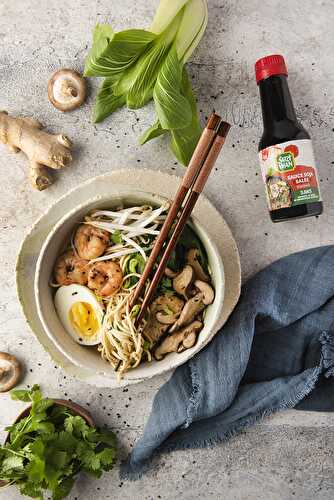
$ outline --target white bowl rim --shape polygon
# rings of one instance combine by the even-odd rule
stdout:
[[[165,196],[145,190],[122,186],[120,185],[115,192],[105,195],[97,195],[74,207],[68,212],[60,218],[58,222],[54,225],[48,234],[40,250],[36,264],[34,284],[34,290],[38,315],[44,329],[47,335],[64,356],[77,366],[83,368],[88,368],[63,348],[52,333],[49,328],[42,311],[40,299],[40,293],[38,284],[40,277],[41,267],[45,253],[54,235],[62,225],[83,208],[99,201],[106,202],[113,197],[125,197],[130,194],[131,195],[155,198],[159,204],[170,200]],[[184,359],[175,358],[175,361],[168,366],[163,367],[159,370],[155,372],[140,376],[135,374],[135,369],[125,373],[122,377],[128,380],[140,381],[154,377],[175,369],[189,360],[201,350],[210,342],[217,332],[217,317],[222,311],[225,293],[225,275],[223,262],[215,242],[208,237],[205,244],[210,246],[218,262],[223,286],[221,293],[221,300],[217,310],[217,314],[205,337],[201,342],[197,342],[194,347],[185,351],[189,355]],[[196,215],[192,214],[191,217],[193,224],[201,230],[204,234],[208,236],[207,232],[203,227],[202,223],[197,220]],[[96,372],[106,378],[116,379],[116,375],[107,373],[103,371]],[[160,364],[154,361],[158,366]]]

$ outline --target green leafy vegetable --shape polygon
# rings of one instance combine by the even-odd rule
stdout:
[[[142,136],[140,137],[139,142],[142,145],[149,141],[166,133],[168,133],[168,129],[163,129],[158,119],[150,128],[146,130]]]
[[[156,38],[156,34],[143,30],[132,29],[117,33],[114,33],[111,27],[107,25],[97,25],[94,31],[93,38],[93,47],[86,61],[85,72],[85,76],[94,76],[115,77],[131,66],[146,48],[148,44]]]
[[[14,390],[11,394],[13,399],[32,403],[32,407],[27,417],[9,427],[9,442],[0,447],[0,480],[17,485],[21,494],[42,500],[43,494],[46,490],[51,492],[53,500],[60,500],[69,494],[79,472],[83,471],[95,477],[100,477],[104,471],[110,471],[116,459],[116,442],[115,435],[107,430],[100,431],[95,428],[90,427],[82,417],[75,415],[67,407],[59,406],[50,399],[43,398],[39,388],[36,384],[31,390]]]
[[[201,134],[201,128],[199,124],[199,120],[196,102],[187,73],[183,68],[182,81],[182,92],[189,102],[191,110],[191,119],[189,125],[181,130],[175,128],[172,132],[171,148],[179,162],[186,165],[190,160]]]
[[[173,45],[160,70],[154,89],[153,96],[159,121],[162,128],[171,130],[176,129],[182,129],[188,126],[192,118],[192,113],[190,104],[186,98],[181,92],[182,78],[182,65],[178,59],[176,49]],[[182,109],[182,114],[179,113]]]
[[[110,238],[114,244],[122,244],[123,240],[122,238],[122,234],[120,230],[116,230],[111,234]]]
[[[103,120],[117,109],[121,107],[125,104],[126,100],[123,95],[117,96],[113,95],[113,80],[110,78],[106,78],[103,83],[98,93],[93,111],[93,120],[95,123],[103,121]]]
[[[166,277],[163,277],[159,284],[158,290],[158,294],[166,294],[174,293],[174,292],[171,279]]]
[[[156,107],[157,121],[140,137],[140,144],[144,144],[152,139],[165,134],[169,135],[171,148],[177,159],[184,165],[188,164],[195,148],[201,132],[196,104],[184,65],[202,38],[207,24],[207,0],[161,0],[150,30],[130,29],[115,34],[109,25],[97,25],[93,33],[93,45],[85,64],[85,76],[106,77],[98,93],[93,113],[94,122],[100,122],[120,107],[126,104],[129,109],[140,108],[153,98]]]

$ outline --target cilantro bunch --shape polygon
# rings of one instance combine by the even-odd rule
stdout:
[[[35,385],[31,390],[15,390],[11,392],[12,399],[31,403],[32,407],[27,417],[8,427],[9,439],[0,449],[0,480],[17,485],[21,494],[43,500],[43,490],[50,490],[53,500],[60,500],[68,495],[79,473],[83,471],[95,477],[99,478],[104,471],[111,470],[116,458],[116,444],[115,435],[111,432],[90,427],[83,418],[74,414],[68,408],[58,405],[51,399],[43,398],[39,386]]]

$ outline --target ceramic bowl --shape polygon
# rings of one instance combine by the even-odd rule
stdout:
[[[78,206],[62,217],[49,233],[41,249],[36,267],[35,278],[35,295],[39,317],[47,335],[60,351],[74,364],[80,367],[92,370],[96,373],[111,378],[117,377],[114,370],[107,362],[103,360],[95,348],[84,347],[75,342],[63,327],[57,315],[53,301],[54,289],[49,286],[57,256],[61,253],[69,239],[76,225],[81,222],[86,214],[95,209],[115,209],[121,205],[130,206],[141,204],[161,205],[166,199],[151,193],[132,189],[124,189],[115,194],[95,197]],[[190,223],[202,242],[207,253],[215,291],[215,300],[206,310],[204,326],[194,347],[181,353],[171,353],[162,360],[143,363],[138,367],[126,373],[124,377],[130,380],[146,379],[175,368],[189,359],[209,342],[217,330],[216,324],[222,312],[224,297],[224,267],[218,251],[215,245],[209,237],[204,227],[193,217]]]

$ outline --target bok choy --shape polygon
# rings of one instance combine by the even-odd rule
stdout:
[[[115,33],[109,25],[97,25],[93,34],[93,45],[85,63],[85,76],[105,77],[97,96],[93,114],[94,123],[103,120],[117,109],[125,105],[131,109],[138,109],[153,99],[156,111],[156,121],[140,138],[141,145],[163,134],[169,134],[172,151],[178,160],[186,166],[189,162],[201,132],[196,102],[188,77],[185,65],[203,36],[207,23],[208,12],[206,0],[161,0],[150,30],[131,29]]]

